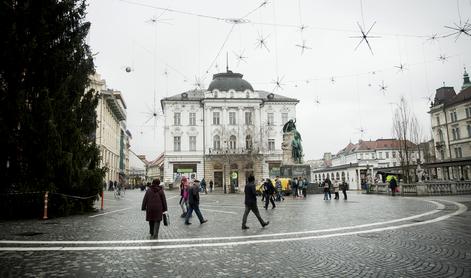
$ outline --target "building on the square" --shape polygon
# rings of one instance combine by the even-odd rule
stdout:
[[[99,98],[96,110],[97,116],[96,143],[100,151],[101,167],[106,167],[107,171],[104,180],[105,182],[114,181],[125,183],[129,170],[129,155],[130,141],[132,137],[130,132],[126,128],[126,106],[121,92],[107,88],[105,80],[98,74],[94,74],[91,78],[91,81],[88,89],[94,89]]]
[[[453,87],[442,87],[437,89],[434,100],[429,111],[431,118],[432,134],[435,145],[435,150],[436,162],[425,165],[431,172],[433,178],[442,179],[469,179],[471,176],[471,85],[469,76],[465,69],[463,78],[464,82],[459,93],[457,95]]]
[[[246,182],[246,178],[252,173],[257,180],[278,175],[282,157],[282,126],[290,119],[295,119],[297,99],[287,97],[264,91],[254,90],[251,84],[242,78],[242,74],[232,72],[227,69],[227,72],[215,74],[207,90],[193,90],[162,99],[161,104],[164,115],[164,180],[166,184],[171,183],[182,175],[199,179],[205,178],[207,182],[213,180],[215,188],[230,190],[237,188],[242,189]]]
[[[357,144],[350,143],[330,159],[332,160],[322,164],[317,168],[311,168],[311,181],[317,183],[323,182],[326,178],[332,179],[344,180],[348,182],[350,190],[360,190],[365,182],[379,182],[384,181],[386,173],[400,173],[399,141],[395,139],[378,139],[374,141],[367,141],[359,140]],[[411,150],[410,165],[416,165],[421,153],[419,150]],[[409,142],[412,147],[416,146]]]

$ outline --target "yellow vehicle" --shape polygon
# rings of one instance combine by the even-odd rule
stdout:
[[[279,179],[281,182],[282,191],[285,193],[287,193],[291,192],[290,183],[291,178],[279,178]],[[263,182],[261,180],[256,186],[256,190],[257,194],[262,194],[263,190]],[[276,183],[275,179],[271,179],[271,181],[274,187],[276,188]]]

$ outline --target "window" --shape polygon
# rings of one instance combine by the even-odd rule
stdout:
[[[245,124],[248,125],[252,125],[252,113],[253,112],[247,111],[245,113]]]
[[[471,137],[471,124],[468,124],[467,127],[468,137]]]
[[[231,135],[229,141],[229,148],[233,150],[236,149],[236,137],[233,135]]]
[[[459,140],[460,138],[460,132],[459,127],[455,127],[457,128],[452,128],[452,134],[453,140]]]
[[[175,136],[174,139],[174,151],[181,151],[181,137],[179,136]]]
[[[372,159],[373,159],[377,158],[375,157],[375,153],[372,153]]]
[[[181,124],[181,113],[179,112],[175,112],[174,115],[174,125],[176,126],[180,126]]]
[[[452,111],[454,112],[450,112],[451,120],[451,122],[456,122],[457,120],[457,116],[456,111]]]
[[[270,151],[274,151],[275,149],[275,139],[268,139],[268,150]]]
[[[284,123],[288,122],[288,113],[282,113],[282,124],[286,124]]]
[[[274,113],[267,113],[267,124],[269,125],[273,125],[274,123]]]
[[[466,118],[471,118],[471,107],[466,107],[465,110],[466,114]]]
[[[385,157],[386,159],[389,158],[389,152],[385,152]]]
[[[382,159],[383,158],[382,153],[382,152],[377,153],[379,154],[379,159]]]
[[[246,138],[246,149],[252,149],[253,145],[252,147],[252,139],[250,135],[247,135]]]
[[[394,150],[392,153],[392,157],[395,158],[396,158],[396,152]]]
[[[192,151],[196,151],[196,136],[189,136],[189,150]]]
[[[213,148],[216,150],[220,150],[220,137],[219,135],[215,135],[213,138]]]
[[[360,155],[360,159],[364,160],[362,159],[364,159],[364,154],[362,152]]]
[[[461,147],[456,147],[458,148],[454,148],[455,156],[457,158],[461,158],[462,156],[462,151]]]
[[[437,114],[436,119],[437,125],[440,125],[440,118]]]
[[[444,140],[443,133],[441,129],[438,131],[438,133],[440,142],[443,142]]]
[[[195,126],[196,124],[196,113],[189,113],[189,125],[191,126]]]
[[[218,112],[213,112],[213,125],[220,125],[220,113]]]
[[[236,125],[236,112],[229,112],[229,124],[232,125]]]

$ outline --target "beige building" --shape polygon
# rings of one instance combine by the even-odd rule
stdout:
[[[125,182],[127,176],[129,172],[129,151],[131,134],[126,128],[126,105],[122,96],[121,92],[107,88],[105,80],[101,78],[100,74],[96,74],[91,77],[90,89],[94,89],[99,96],[98,104],[96,109],[97,117],[96,143],[100,150],[101,166],[106,166],[108,170],[105,177],[106,182],[112,181]]]
[[[471,165],[470,161],[471,157],[471,85],[468,74],[465,69],[463,78],[464,82],[459,93],[457,95],[453,87],[442,87],[436,90],[436,95],[429,112],[431,116],[432,135],[435,143],[435,150],[436,162],[426,166],[431,170],[433,178],[444,179],[469,179],[471,176]]]
[[[242,190],[249,175],[253,175],[258,180],[279,174],[282,157],[282,126],[290,119],[295,119],[296,115],[295,107],[299,100],[267,92],[253,89],[252,85],[242,78],[242,74],[229,71],[215,74],[212,81],[207,90],[193,90],[162,99],[161,103],[165,118],[164,139],[164,159],[163,163],[164,179],[165,184],[171,183],[183,175],[191,178],[206,179],[207,183],[212,180],[216,190],[230,191],[235,188]]]

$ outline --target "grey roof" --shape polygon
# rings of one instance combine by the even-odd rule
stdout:
[[[227,72],[223,73],[214,74],[213,79],[208,88],[208,92],[216,89],[220,91],[230,91],[228,90],[243,91],[248,90],[253,91],[253,87],[250,83],[243,79],[242,80],[243,75],[239,73],[234,73],[228,70]]]

